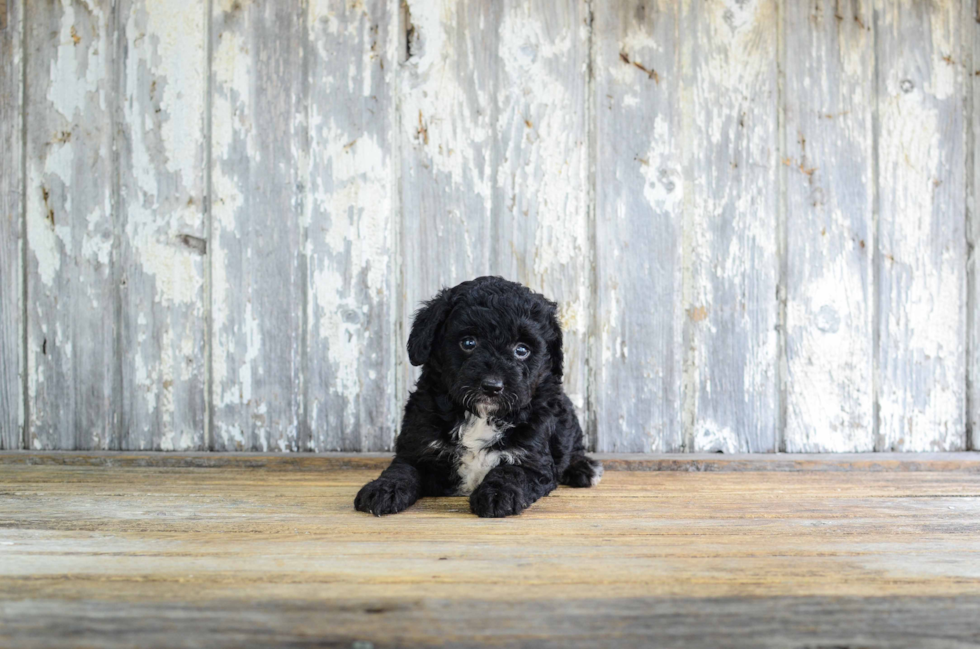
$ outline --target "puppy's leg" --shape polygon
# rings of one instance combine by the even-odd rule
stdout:
[[[589,458],[583,454],[572,455],[569,466],[565,470],[561,477],[561,484],[577,488],[590,487],[598,485],[602,477],[604,470],[602,464],[597,460]]]
[[[418,471],[414,466],[396,458],[388,468],[384,470],[380,477],[364,486],[357,495],[354,502],[356,510],[380,516],[397,513],[406,509],[416,502],[421,495],[421,479]]]
[[[483,481],[472,493],[470,499],[471,512],[481,517],[504,517],[519,514],[534,502],[554,490],[557,485],[553,478],[553,471],[544,468],[519,465],[499,465],[487,473]]]

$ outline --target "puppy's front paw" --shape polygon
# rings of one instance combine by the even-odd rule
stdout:
[[[520,514],[527,506],[523,491],[519,486],[506,481],[486,480],[472,492],[470,499],[471,511],[479,517],[504,517]]]
[[[355,499],[355,510],[371,513],[377,516],[381,516],[400,512],[408,508],[416,501],[417,497],[409,487],[397,481],[380,478],[369,483],[361,488]]]
[[[583,456],[574,457],[562,476],[561,483],[569,486],[578,488],[591,487],[598,485],[603,475],[603,467],[600,461],[594,460],[583,455]]]

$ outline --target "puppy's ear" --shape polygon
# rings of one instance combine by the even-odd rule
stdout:
[[[451,289],[443,289],[431,300],[427,302],[416,312],[407,345],[410,363],[414,366],[423,365],[428,361],[434,341],[440,327],[448,315],[452,307],[451,294]]]
[[[563,375],[563,336],[560,323],[558,319],[558,305],[555,303],[549,303],[549,316],[548,314],[549,325],[552,330],[554,338],[548,343],[548,352],[551,363],[551,371],[554,376],[560,380]]]

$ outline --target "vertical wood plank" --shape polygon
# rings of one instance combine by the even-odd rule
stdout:
[[[969,26],[964,33],[967,39],[963,49],[971,54],[966,71],[972,91],[970,106],[970,138],[966,141],[968,166],[967,170],[968,258],[968,326],[969,330],[968,387],[968,448],[980,451],[980,283],[978,273],[978,258],[977,245],[980,241],[980,211],[977,204],[978,189],[980,185],[980,166],[976,152],[980,146],[980,3],[971,6],[969,2],[963,2],[964,22]]]
[[[79,3],[66,1],[26,4],[28,67],[26,107],[28,123],[26,179],[28,303],[28,373],[30,444],[33,449],[115,448],[118,406],[115,322],[116,289],[113,276],[114,244],[112,161],[112,108],[115,101],[112,68],[114,9],[108,0]]]
[[[686,5],[682,30],[686,60],[690,66],[689,109],[685,110],[685,131],[688,135],[685,198],[690,226],[688,250],[691,273],[688,313],[694,375],[693,449],[698,451],[765,452],[776,450],[778,410],[778,342],[777,177],[777,10],[775,0],[702,0]]]
[[[21,41],[23,6],[20,0],[0,1],[0,451],[22,448],[24,420],[23,375],[24,344],[23,299],[23,162],[22,158],[23,92],[23,45]]]
[[[119,97],[122,115],[118,137],[120,188],[119,202],[121,287],[122,445],[123,449],[198,450],[206,447],[204,438],[205,352],[204,269],[207,237],[204,218],[207,2],[129,0],[122,2],[117,53],[120,68]]]
[[[410,34],[406,47],[409,58],[403,66],[400,84],[400,128],[403,284],[398,357],[403,365],[399,383],[399,404],[403,402],[418,372],[409,366],[404,351],[414,312],[422,301],[431,298],[440,288],[489,273],[492,235],[491,224],[493,189],[498,181],[494,142],[497,131],[497,74],[501,9],[500,3],[441,0],[434,2],[407,0],[406,29]]]
[[[306,40],[305,8],[298,3],[253,3],[236,0],[215,1],[212,20],[213,40],[211,251],[214,450],[297,450],[302,414],[301,362],[305,280],[301,265],[301,221],[304,180],[297,164],[304,152],[306,138],[297,135],[305,105],[303,58]]]
[[[786,53],[784,97],[787,210],[786,347],[787,361],[785,450],[792,452],[853,452],[874,450],[873,363],[874,135],[873,131],[874,69],[873,7],[870,0],[785,2]]]
[[[316,451],[382,451],[391,448],[398,410],[394,401],[397,287],[397,268],[392,257],[395,250],[393,139],[394,94],[392,85],[398,62],[398,8],[388,0],[371,0],[355,3],[314,0],[310,3],[308,21],[311,44],[308,68],[310,149],[307,215],[309,267],[308,338],[308,415]]]
[[[629,2],[606,0],[595,4],[594,33],[595,44],[596,178],[596,323],[596,392],[597,450],[626,452],[675,451],[683,447],[681,387],[683,350],[682,235],[685,188],[683,168],[680,101],[681,79],[680,6],[675,2],[637,0]]]
[[[491,272],[524,284],[560,303],[565,359],[564,385],[584,424],[587,388],[586,354],[591,317],[591,236],[589,222],[588,132],[585,112],[589,62],[589,8],[585,0],[556,4],[547,0],[508,0],[502,3],[497,70],[496,121],[495,153],[497,181],[493,185]]]
[[[966,25],[960,0],[945,0],[929,3],[879,0],[876,5],[876,48],[879,122],[878,157],[879,179],[878,277],[879,345],[877,352],[879,423],[878,450],[938,451],[964,449],[965,440],[966,333],[965,328],[966,239],[965,226],[965,76],[961,46]]]

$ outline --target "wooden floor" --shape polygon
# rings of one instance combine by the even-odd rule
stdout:
[[[515,519],[483,520],[472,516],[462,498],[424,500],[403,514],[381,519],[354,512],[351,502],[359,486],[375,476],[383,457],[289,468],[285,465],[186,467],[169,455],[170,466],[107,466],[105,461],[58,461],[9,455],[0,459],[0,647],[368,647],[434,646],[565,647],[980,647],[980,463],[974,460],[914,465],[919,470],[743,471],[608,471],[598,489],[562,488]]]

